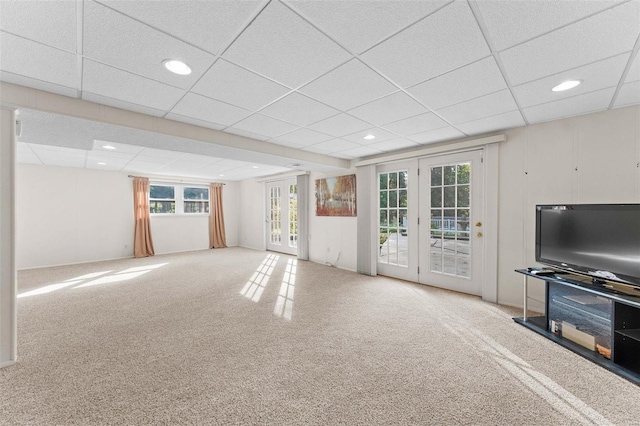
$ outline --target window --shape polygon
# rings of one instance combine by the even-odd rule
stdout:
[[[379,241],[380,247],[378,257],[378,262],[393,265],[408,267],[408,170],[400,170],[391,172],[379,173],[378,185],[379,199]]]
[[[151,214],[209,214],[209,188],[196,186],[170,185],[151,184],[149,197],[150,211]]]
[[[289,185],[289,247],[297,248],[298,231],[297,222],[297,185]]]

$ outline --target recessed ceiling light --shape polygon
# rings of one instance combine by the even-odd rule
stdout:
[[[111,145],[103,145],[102,148],[109,150],[116,150],[117,148]]]
[[[255,165],[251,167],[254,169],[258,169],[259,167],[260,166],[255,166]]]
[[[225,175],[223,174],[219,174],[220,177],[223,177]]]
[[[374,138],[377,136],[370,134],[369,134],[365,136],[364,135],[363,139],[368,140],[376,139]]]
[[[107,163],[103,162],[99,162],[96,164],[101,165],[107,165]]]
[[[563,91],[571,89],[581,84],[581,80],[568,80],[552,88],[551,90],[555,92]]]
[[[168,59],[163,62],[163,66],[164,65],[166,69],[176,74],[183,75],[188,75],[191,73],[191,69],[188,65],[181,61],[177,60]]]

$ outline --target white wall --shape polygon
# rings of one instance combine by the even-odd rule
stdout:
[[[498,297],[499,303],[522,307],[522,277],[512,270],[535,265],[535,204],[573,203],[640,203],[640,107],[636,106],[539,124],[507,131],[507,142],[500,145],[499,208],[499,250]],[[532,299],[542,301],[544,297],[542,281],[530,280]],[[541,304],[533,303],[533,307],[542,308]]]
[[[238,244],[243,247],[259,250],[265,250],[265,222],[266,218],[265,195],[265,186],[264,182],[259,182],[255,179],[251,179],[240,182],[239,187],[239,202],[241,207],[238,216],[239,220],[238,233]]]
[[[20,164],[17,171],[17,264],[19,269],[131,257],[134,231],[132,181],[126,173],[75,168],[56,167]],[[208,217],[159,217],[155,216],[151,219],[152,235],[156,254],[208,248]],[[223,191],[224,212],[228,246],[237,245],[238,211],[237,183],[228,183]]]

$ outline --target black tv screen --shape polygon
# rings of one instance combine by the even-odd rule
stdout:
[[[607,280],[640,286],[640,204],[590,205],[536,205],[536,261],[554,267]]]

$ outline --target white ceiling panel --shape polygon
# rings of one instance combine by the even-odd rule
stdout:
[[[228,1],[191,1],[186,8],[184,2],[168,1],[129,0],[125,1],[117,0],[99,0],[100,2],[125,14],[181,39],[213,54],[218,54],[252,18],[266,2],[265,0],[232,2]]]
[[[227,126],[237,122],[248,116],[251,112],[234,106],[199,95],[193,93],[189,93],[170,111],[176,114],[184,116],[191,117],[201,120],[213,123]]]
[[[289,89],[277,83],[223,60],[218,60],[213,66],[198,82],[191,91],[234,105],[254,111],[259,109],[289,92]]]
[[[594,63],[586,66],[563,72],[515,87],[513,91],[519,102],[520,107],[526,107],[554,101],[618,85],[622,73],[628,62],[629,54],[624,54],[612,58]],[[582,80],[581,84],[573,89],[560,92],[554,92],[550,89],[567,80]]]
[[[369,145],[372,148],[387,152],[404,149],[420,146],[415,142],[408,139],[400,138],[394,139],[380,142]]]
[[[62,86],[75,88],[78,80],[77,60],[75,55],[4,32],[0,32],[0,49],[1,53],[0,70]]]
[[[492,0],[480,0],[477,4],[495,47],[499,51],[523,42],[613,6],[621,1],[602,0],[592,1],[558,1],[538,0],[516,1]]]
[[[84,23],[83,52],[86,57],[168,84],[185,89],[191,86],[213,64],[214,56],[168,35],[101,5],[91,1],[84,1]],[[192,70],[192,74],[185,76],[176,75],[165,69],[161,62],[167,59],[178,59],[186,63]]]
[[[9,83],[32,88],[71,97],[76,97],[78,92],[77,89],[47,82],[0,70],[0,80]]]
[[[448,3],[448,1],[430,1],[426,2],[406,1],[337,1],[327,2],[294,0],[286,2],[326,33],[354,53],[361,53],[378,42],[397,32]]]
[[[353,159],[360,158],[368,156],[376,155],[382,153],[383,151],[373,148],[369,146],[361,146],[352,148],[342,151],[336,153],[335,156],[348,159]]]
[[[294,92],[268,106],[260,111],[263,114],[294,124],[301,126],[305,126],[323,120],[340,112],[332,108],[303,95]]]
[[[354,59],[300,89],[301,92],[340,110],[347,110],[399,90],[395,86],[358,60]]]
[[[102,140],[94,140],[92,150],[95,151],[110,152],[130,154],[135,155],[141,152],[145,148],[143,147],[126,144]],[[116,149],[115,150],[107,148],[104,148],[104,146],[110,146]]]
[[[103,161],[109,163],[120,163],[123,165],[133,160],[136,154],[130,154],[118,152],[102,151],[88,151],[87,154],[87,158],[97,161]]]
[[[170,113],[165,116],[165,118],[172,120],[181,122],[195,125],[216,130],[220,130],[224,129],[227,125],[222,125],[194,118],[172,113]]]
[[[122,168],[122,170],[133,172],[137,172],[148,173],[154,172],[160,169],[164,165],[157,162],[151,162],[139,160],[133,160]]]
[[[458,139],[466,136],[458,130],[450,126],[443,128],[429,131],[410,136],[410,139],[415,141],[420,144],[426,144]]]
[[[637,53],[633,62],[626,77],[625,82],[628,82],[627,83],[636,81],[640,80],[640,53]]]
[[[380,44],[361,56],[364,60],[404,87],[408,87],[488,56],[490,51],[470,9],[466,2],[454,2],[411,27]]]
[[[330,152],[342,151],[348,149],[356,148],[360,146],[359,144],[352,142],[347,141],[343,139],[333,139],[313,145],[309,147],[319,151]]]
[[[457,125],[457,128],[469,135],[476,135],[489,132],[523,126],[526,125],[519,110],[506,113],[480,119]]]
[[[85,168],[90,169],[100,170],[107,171],[119,171],[123,169],[124,165],[107,163],[108,164],[100,164],[94,163],[87,161]]]
[[[253,133],[258,133],[273,138],[297,129],[298,126],[259,114],[255,114],[235,124],[230,130],[233,134],[233,129],[237,129]]]
[[[523,109],[526,117],[530,124],[568,117],[606,109],[609,106],[616,88],[610,88],[553,102],[539,105]]]
[[[509,89],[504,90],[487,95],[465,102],[441,109],[437,111],[439,115],[449,122],[453,124],[461,123],[518,109]]]
[[[16,159],[18,163],[29,164],[39,164],[39,165],[43,164],[42,162],[35,153],[29,146],[27,143],[18,142],[16,145],[17,148]]]
[[[88,101],[113,107],[158,117],[164,115],[164,111],[137,104],[92,93],[88,91],[82,92],[82,99]]]
[[[614,107],[620,107],[632,105],[636,104],[640,104],[640,81],[634,81],[636,82],[627,83],[622,86],[619,92],[615,102]]]
[[[337,137],[347,135],[370,128],[371,124],[346,114],[339,114],[309,126],[308,128]]]
[[[393,122],[404,118],[413,116],[427,112],[427,109],[403,92],[399,92],[358,107],[348,112],[359,118],[377,125]]]
[[[448,126],[449,124],[433,113],[426,113],[384,125],[386,129],[403,136],[406,136],[414,134]]]
[[[0,5],[0,29],[19,36],[67,51],[76,53],[76,2],[67,0],[57,1],[35,1],[13,0],[1,0]]]
[[[167,150],[166,149],[144,148],[136,157],[136,159],[142,159],[145,157],[149,157],[154,159],[163,160],[176,160],[186,155],[184,152]],[[148,161],[147,159],[142,161]]]
[[[85,59],[83,65],[83,89],[91,93],[160,110],[168,110],[183,96],[184,90],[146,78],[99,63]],[[117,81],[117,85],[112,84]]]
[[[270,143],[283,144],[288,146],[292,146],[291,144],[298,146],[308,146],[322,142],[332,138],[332,136],[307,129],[299,129],[292,132],[269,141]]]
[[[223,56],[235,63],[264,75],[290,87],[296,87],[326,72],[349,59],[350,55],[343,49],[279,2],[272,2],[263,11],[230,47]]]
[[[632,50],[640,32],[640,2],[632,1],[542,36],[523,44],[517,46],[500,53],[504,67],[510,79],[511,84],[517,85],[566,70],[578,67],[605,58]]]
[[[391,139],[397,138],[398,136],[392,133],[382,129],[378,128],[371,128],[364,131],[357,132],[350,135],[343,136],[342,138],[362,145],[368,145],[379,142]],[[372,134],[376,138],[368,140],[363,139],[364,137]]]
[[[431,109],[435,110],[507,88],[501,72],[492,56],[486,58],[409,88],[407,91],[413,95]]]

